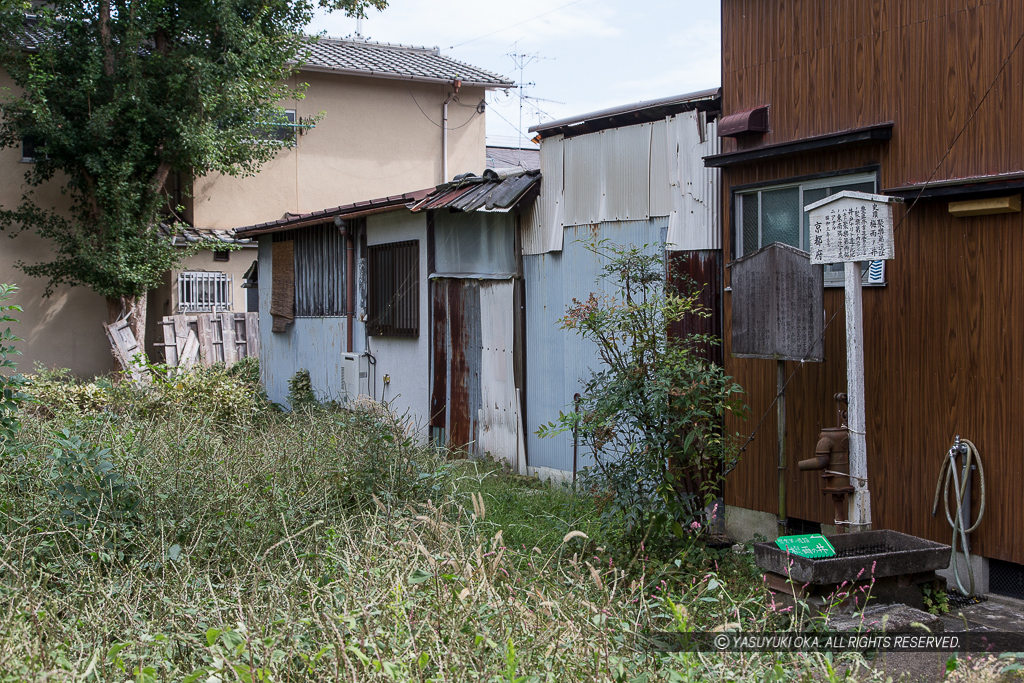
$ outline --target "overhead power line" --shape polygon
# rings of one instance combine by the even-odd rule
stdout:
[[[583,1],[584,0],[572,0],[572,1],[543,13],[491,32],[489,33],[449,47],[448,49],[452,49],[463,46],[468,44],[497,34],[509,29],[514,28],[551,14]]]

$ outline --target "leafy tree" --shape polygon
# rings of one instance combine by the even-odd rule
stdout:
[[[166,185],[176,175],[189,187],[194,178],[213,173],[241,176],[253,174],[280,149],[263,134],[284,118],[280,100],[301,96],[302,86],[290,86],[287,81],[303,58],[305,41],[301,34],[317,6],[361,15],[369,7],[384,8],[386,0],[55,0],[39,6],[36,17],[26,18],[23,1],[0,0],[0,64],[19,89],[0,100],[0,147],[35,143],[35,163],[27,167],[25,178],[30,188],[56,181],[70,201],[70,211],[36,203],[31,188],[17,207],[0,207],[0,229],[31,230],[53,243],[52,260],[19,266],[29,275],[48,278],[47,295],[55,285],[87,286],[107,298],[111,321],[126,313],[140,343],[144,329],[146,292],[159,284],[162,275],[187,254],[160,235],[160,220],[179,211]]]
[[[603,507],[602,521],[613,530],[623,531],[626,548],[634,559],[642,547],[649,553],[699,529],[706,509],[718,493],[724,466],[736,457],[737,445],[722,429],[726,413],[745,415],[740,388],[720,367],[706,360],[700,352],[718,340],[703,334],[680,338],[666,333],[672,324],[691,316],[711,315],[698,304],[699,290],[691,284],[681,289],[666,282],[663,256],[645,254],[641,247],[616,247],[600,241],[589,248],[606,263],[600,275],[606,286],[607,295],[590,294],[586,301],[575,300],[559,323],[597,346],[600,365],[585,382],[578,407],[538,430],[542,437],[573,430],[594,455],[595,467],[584,474]]]

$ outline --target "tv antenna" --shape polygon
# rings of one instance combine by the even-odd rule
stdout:
[[[529,102],[529,100],[550,102],[560,104],[564,103],[526,95],[524,89],[537,86],[535,82],[524,82],[524,72],[526,67],[539,60],[554,58],[541,57],[539,52],[527,53],[518,52],[518,40],[513,45],[513,53],[508,53],[519,73],[518,86],[519,108],[519,122],[517,132],[520,136],[518,145],[521,150],[524,144],[523,123],[523,104],[528,104],[538,111],[538,115],[549,115],[538,106]]]

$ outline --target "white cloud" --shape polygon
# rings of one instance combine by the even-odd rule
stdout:
[[[720,24],[718,3],[692,0],[635,0],[629,4],[612,0],[582,0],[560,9],[567,1],[522,0],[514,3],[491,3],[478,0],[392,0],[387,9],[364,22],[363,33],[373,40],[440,47],[448,56],[532,85],[524,90],[528,95],[564,103],[533,101],[523,106],[522,131],[538,122],[538,107],[555,119],[624,104],[715,87],[720,84]],[[520,117],[518,96],[496,93],[491,95],[487,122],[489,135],[517,135]],[[343,37],[355,31],[355,20],[337,14],[317,17],[309,29]],[[519,74],[510,53],[529,53],[537,57]],[[546,12],[551,14],[521,23]]]

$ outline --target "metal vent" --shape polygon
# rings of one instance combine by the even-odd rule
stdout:
[[[1019,599],[1024,599],[1024,565],[1001,560],[991,559],[989,563],[989,592],[996,594]]]

